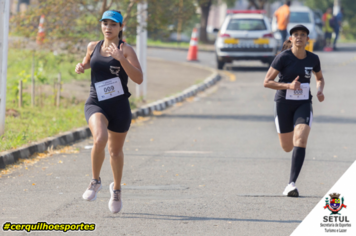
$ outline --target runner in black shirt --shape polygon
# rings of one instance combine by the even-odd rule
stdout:
[[[298,25],[290,30],[290,35],[289,39],[292,43],[292,48],[286,50],[277,55],[273,61],[264,81],[265,87],[277,90],[275,97],[275,122],[281,145],[285,152],[289,152],[293,150],[291,171],[289,183],[282,194],[298,198],[299,194],[295,184],[303,164],[305,156],[305,150],[313,116],[312,103],[312,96],[310,92],[310,82],[312,71],[315,75],[317,83],[317,97],[320,102],[324,101],[324,96],[323,91],[325,82],[321,70],[319,56],[305,50],[305,47],[309,39],[309,31],[304,25]],[[279,74],[279,82],[274,81]]]
[[[121,183],[124,161],[123,145],[131,123],[131,112],[128,98],[130,94],[127,87],[128,77],[136,83],[141,84],[143,80],[143,76],[141,68],[135,52],[131,46],[122,41],[123,17],[119,11],[110,10],[103,13],[101,21],[101,28],[104,36],[104,40],[89,43],[86,56],[84,58],[82,63],[78,63],[75,70],[77,74],[84,73],[84,69],[91,69],[91,82],[90,95],[85,105],[85,115],[93,137],[94,145],[91,153],[92,171],[93,178],[83,195],[83,199],[90,201],[95,200],[101,187],[100,171],[105,157],[105,149],[107,142],[110,156],[110,161],[113,173],[114,181],[109,186],[111,197],[108,206],[111,212],[117,213],[122,209],[121,190]]]

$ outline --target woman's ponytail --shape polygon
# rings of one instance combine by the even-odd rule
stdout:
[[[120,41],[121,39],[122,41],[123,36],[121,35],[123,35],[123,31],[121,30],[118,35]],[[121,22],[120,25],[121,26],[122,26]]]
[[[292,48],[292,43],[289,39],[287,40],[283,43],[283,46],[281,52],[286,50]]]
[[[121,30],[118,35],[120,41],[121,39],[122,41],[123,35],[123,31]],[[122,15],[120,11],[115,10],[111,10],[114,11]],[[118,23],[120,24],[120,27],[122,27],[122,23]]]
[[[277,55],[282,52],[288,49],[292,48],[292,43],[289,39],[287,40],[283,43],[282,49]]]

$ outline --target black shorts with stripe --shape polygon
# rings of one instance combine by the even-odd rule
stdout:
[[[119,133],[124,133],[128,131],[130,127],[132,116],[129,100],[127,97],[118,97],[102,101],[99,102],[97,98],[94,98],[90,96],[87,100],[84,108],[85,112],[85,116],[89,125],[89,120],[92,115],[96,113],[100,113],[104,115],[107,119],[109,123],[107,128],[111,131]]]
[[[291,103],[279,102],[275,102],[275,120],[276,128],[278,133],[288,133],[294,131],[294,127],[299,124],[305,124],[311,127],[313,118],[313,110],[311,102],[299,103]]]

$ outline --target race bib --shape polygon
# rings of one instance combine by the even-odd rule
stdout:
[[[121,81],[119,77],[117,77],[115,78],[109,79],[104,81],[95,83],[96,92],[97,92],[98,101],[101,101],[113,98],[124,94],[124,93]]]
[[[286,100],[307,100],[309,99],[309,95],[310,85],[309,83],[301,83],[300,88],[302,89],[298,90],[295,90],[287,89],[286,96]]]

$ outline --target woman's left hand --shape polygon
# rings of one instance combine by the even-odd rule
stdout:
[[[125,58],[123,51],[123,45],[124,43],[121,44],[119,49],[113,42],[107,49],[106,52],[110,54],[110,56],[111,56],[115,59],[119,61],[120,61]]]
[[[323,91],[318,90],[317,95],[317,99],[318,97],[319,102],[323,102],[324,100],[324,96]]]

